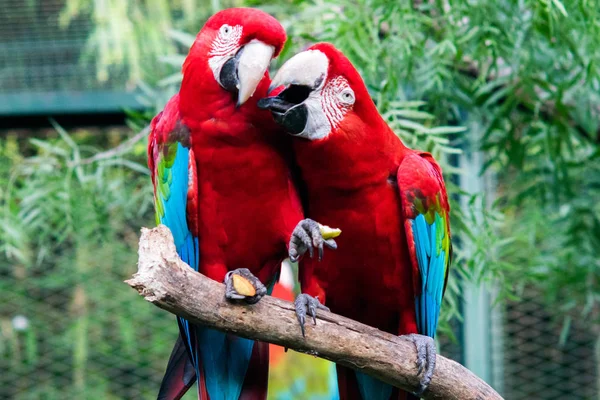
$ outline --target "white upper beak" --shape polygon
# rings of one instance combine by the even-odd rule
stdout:
[[[242,53],[239,59],[238,68],[238,78],[239,82],[238,93],[238,106],[244,104],[254,93],[271,62],[274,52],[274,47],[257,40],[253,40],[244,46]]]
[[[320,51],[316,50],[309,50],[299,53],[291,58],[281,67],[272,81],[269,91],[277,87],[284,85],[300,85],[309,87],[315,89],[323,82],[327,74],[329,61],[326,55]]]

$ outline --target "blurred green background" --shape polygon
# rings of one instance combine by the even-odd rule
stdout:
[[[290,38],[274,69],[294,53],[317,41],[331,41],[346,54],[361,72],[381,112],[407,145],[431,151],[443,165],[452,199],[452,226],[457,249],[438,340],[440,352],[466,365],[509,399],[600,399],[600,131],[600,5],[597,0],[502,0],[498,1],[436,0],[307,0],[251,1],[190,0],[0,0],[0,399],[154,399],[177,329],[172,316],[148,304],[122,282],[135,271],[138,228],[154,224],[151,185],[145,162],[146,139],[142,129],[178,87],[180,67],[193,38],[208,16],[222,8],[242,5],[259,7],[281,19]],[[271,370],[270,399],[335,399],[335,381],[330,363],[304,355],[277,350]],[[282,287],[281,296],[293,296]]]

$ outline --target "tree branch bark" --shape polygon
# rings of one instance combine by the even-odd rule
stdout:
[[[248,338],[276,344],[301,352],[317,356],[363,372],[408,391],[416,391],[418,384],[415,349],[412,342],[329,312],[319,311],[317,326],[307,322],[306,339],[302,337],[292,303],[266,296],[256,305],[232,304],[224,299],[224,285],[195,272],[177,256],[170,230],[162,225],[151,230],[144,228],[140,237],[138,271],[127,283],[153,304],[170,312],[186,318],[193,322]],[[431,384],[424,395],[424,399],[454,399],[458,400],[481,399],[502,399],[493,389],[467,369],[455,362],[438,355],[435,372]]]

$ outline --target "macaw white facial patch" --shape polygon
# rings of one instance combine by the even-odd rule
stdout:
[[[308,111],[308,117],[307,124],[303,132],[297,135],[312,140],[322,139],[328,136],[333,130],[337,129],[347,112],[351,110],[355,100],[354,93],[346,79],[340,75],[330,80],[325,82],[317,89],[312,92],[304,103]]]
[[[215,78],[218,82],[220,72],[223,65],[227,60],[236,54],[239,49],[239,45],[242,34],[242,26],[238,25],[232,26],[225,24],[220,27],[218,34],[211,45],[211,49],[208,54],[209,56],[208,62]]]
[[[348,82],[345,78],[338,76],[327,83],[323,89],[322,89],[321,102],[323,110],[328,120],[332,130],[336,129],[346,114],[352,107],[355,101],[354,94]]]

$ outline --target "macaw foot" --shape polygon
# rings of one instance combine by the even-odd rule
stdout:
[[[307,218],[299,222],[292,233],[290,240],[288,253],[291,261],[295,262],[308,251],[311,258],[313,258],[314,254],[313,247],[317,248],[319,253],[319,261],[322,260],[325,246],[331,249],[337,249],[337,244],[333,238],[324,239],[321,229],[322,226],[315,221]]]
[[[315,325],[316,325],[316,321],[317,309],[329,311],[331,310],[329,308],[320,303],[318,297],[313,297],[307,294],[301,294],[297,296],[294,303],[295,307],[296,315],[300,325],[303,337],[305,337],[305,322],[307,313],[312,317]]]
[[[243,300],[249,304],[255,304],[267,293],[267,289],[258,278],[253,275],[247,268],[240,268],[235,270],[230,271],[226,274],[224,282],[226,286],[225,297],[229,300]]]
[[[416,334],[410,334],[405,336],[415,344],[417,351],[417,363],[418,371],[417,375],[422,375],[420,379],[419,390],[414,394],[417,396],[421,396],[429,385],[432,379],[436,363],[436,348],[434,339],[428,336]]]

